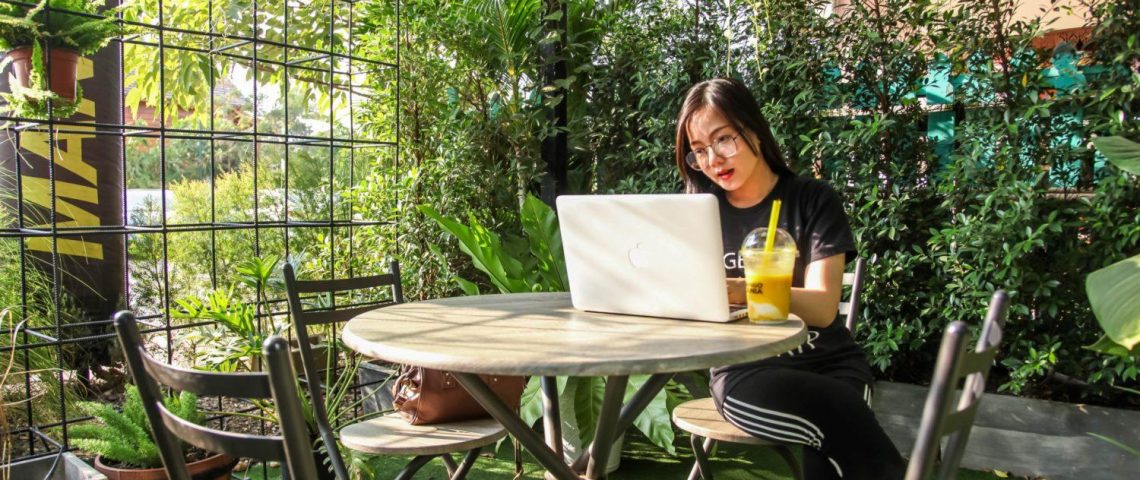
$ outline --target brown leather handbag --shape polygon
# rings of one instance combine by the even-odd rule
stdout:
[[[412,425],[424,425],[490,417],[490,416],[468,393],[449,372],[418,367],[405,366],[393,387],[393,407]],[[513,376],[479,375],[497,395],[513,410],[519,409],[521,397],[526,385],[525,377]]]

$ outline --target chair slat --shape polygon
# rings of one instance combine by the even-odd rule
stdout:
[[[361,306],[336,310],[314,311],[301,312],[293,315],[296,323],[300,326],[309,326],[322,325],[334,323],[346,322],[356,316],[391,303],[377,303],[379,304]]]
[[[958,367],[959,377],[964,377],[968,375],[986,371],[991,367],[996,353],[992,348],[989,351],[980,353],[971,351],[966,351],[962,353]]]
[[[205,451],[222,453],[234,456],[256,458],[264,460],[284,461],[286,459],[283,444],[283,438],[276,436],[263,436],[215,430],[187,421],[175,415],[163,406],[159,405],[159,410],[163,418],[163,422],[167,429],[186,442]]]
[[[974,401],[970,406],[963,409],[951,412],[946,415],[942,423],[941,431],[939,436],[945,436],[951,433],[970,429],[972,427],[978,405],[978,401]]]
[[[851,272],[847,272],[843,274],[842,285],[849,286],[853,284],[856,277],[855,273]]]
[[[156,360],[148,354],[143,352],[142,356],[145,369],[158,382],[178,390],[191,392],[201,396],[222,396],[242,398],[270,398],[271,394],[267,380],[263,374],[255,373],[219,373],[190,370],[164,364]]]
[[[378,275],[341,279],[311,280],[298,280],[294,282],[294,288],[297,293],[317,293],[336,292],[390,286],[399,281],[392,273]]]
[[[838,309],[838,314],[844,316],[849,315],[851,310],[851,304],[848,302],[840,302]]]

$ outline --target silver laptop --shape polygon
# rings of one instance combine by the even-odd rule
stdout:
[[[559,196],[556,202],[573,306],[581,310],[720,322],[731,321],[746,317],[746,310],[741,307],[732,311],[727,300],[719,212],[716,198],[709,194],[666,194],[662,195],[605,195]]]

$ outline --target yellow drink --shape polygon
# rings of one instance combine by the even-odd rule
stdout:
[[[791,291],[796,252],[792,250],[779,250],[771,252],[752,250],[745,250],[742,255],[745,271],[747,304],[749,320],[755,323],[771,321],[783,321],[788,318]]]

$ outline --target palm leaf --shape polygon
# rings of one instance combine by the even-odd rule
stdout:
[[[1140,144],[1119,136],[1110,136],[1108,137],[1099,137],[1093,140],[1097,149],[1103,153],[1107,159],[1119,168],[1135,175],[1140,175]]]
[[[1140,254],[1093,272],[1085,279],[1086,292],[1095,316],[1109,338],[1127,350],[1131,350],[1140,344]]]

